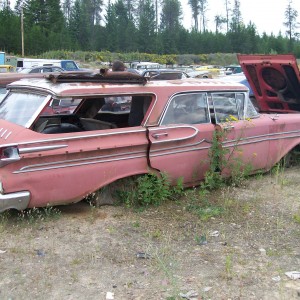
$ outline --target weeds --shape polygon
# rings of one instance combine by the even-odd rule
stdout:
[[[285,183],[284,174],[285,171],[284,162],[280,161],[271,169],[271,175],[275,176],[276,180],[276,183],[281,185],[282,187]]]
[[[167,248],[161,249],[162,253],[157,252],[155,256],[154,257],[157,264],[158,269],[162,271],[165,277],[168,282],[168,285],[170,285],[169,291],[173,291],[172,292],[174,299],[178,299],[177,296],[180,292],[178,279],[175,273],[177,266],[175,258],[170,252],[170,250],[167,246]]]
[[[180,179],[175,187],[172,187],[166,175],[162,174],[161,173],[161,177],[151,174],[146,174],[138,177],[132,182],[123,189],[119,189],[117,192],[119,199],[124,202],[127,207],[139,207],[158,206],[167,200],[176,200],[179,196],[183,194],[183,190],[182,179]]]
[[[232,255],[227,255],[225,259],[225,271],[226,277],[228,280],[232,279],[233,273],[233,268]]]
[[[21,212],[19,212],[18,217],[18,221],[22,222],[26,222],[29,224],[33,224],[37,222],[46,221],[50,220],[57,219],[61,216],[61,211],[57,208],[50,206],[46,206],[48,207],[38,208],[33,208],[25,210]]]
[[[295,214],[293,217],[294,222],[298,224],[300,224],[300,215],[299,214]]]
[[[8,211],[4,211],[6,212],[0,213],[0,233],[4,231],[8,223],[9,219],[9,213]]]
[[[141,225],[139,221],[134,221],[136,222],[133,222],[132,226],[135,228],[139,228]]]

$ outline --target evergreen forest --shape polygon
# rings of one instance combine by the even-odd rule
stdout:
[[[11,8],[10,2],[1,0],[0,5],[0,50],[15,55],[20,55],[25,48],[25,56],[37,56],[45,52],[61,50],[66,51],[90,51],[118,53],[146,53],[163,55],[225,53],[246,53],[250,54],[259,53],[263,54],[274,53],[293,53],[300,58],[300,44],[298,39],[297,26],[298,13],[292,6],[291,0],[287,4],[286,11],[282,11],[286,21],[282,26],[287,30],[276,35],[258,34],[255,23],[244,24],[241,16],[239,0],[232,1],[224,0],[224,16],[215,16],[215,30],[211,31],[206,29],[205,12],[209,6],[209,0],[188,0],[193,18],[193,25],[191,29],[186,29],[182,24],[182,9],[180,0],[120,0],[104,2],[104,0],[17,0],[13,8]]]

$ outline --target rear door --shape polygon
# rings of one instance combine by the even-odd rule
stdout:
[[[219,134],[219,138],[222,144],[223,167],[222,172],[228,175],[233,172],[239,172],[246,169],[253,171],[260,169],[264,169],[268,166],[270,142],[269,139],[270,124],[271,120],[269,117],[256,115],[254,118],[246,118],[244,105],[247,105],[246,93],[236,93],[226,92],[224,93],[213,93],[211,96],[211,102],[213,109],[213,114],[216,123],[220,126],[221,130]]]
[[[171,99],[158,127],[153,128],[149,127],[149,133],[150,147],[149,156],[150,166],[166,174],[170,180],[174,183],[181,177],[185,185],[192,185],[202,180],[210,165],[209,160],[209,148],[210,150],[215,125],[210,122],[210,115],[208,107],[207,93],[187,93],[185,94],[178,94]]]

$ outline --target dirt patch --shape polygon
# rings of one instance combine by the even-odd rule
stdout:
[[[197,297],[190,299],[300,299],[300,279],[294,281],[284,274],[289,271],[300,271],[300,250],[299,246],[300,230],[300,168],[292,168],[279,173],[257,176],[246,181],[241,188],[224,188],[209,195],[209,201],[224,210],[219,214],[206,220],[200,217],[194,198],[198,191],[187,191],[186,196],[180,201],[166,203],[162,206],[138,212],[121,207],[106,206],[101,208],[95,208],[84,202],[59,208],[62,214],[57,218],[49,219],[30,218],[25,221],[13,214],[7,217],[2,214],[0,221],[0,299],[105,299],[110,296],[107,292],[114,293],[114,299],[135,299],[183,299],[180,295],[196,293]]]

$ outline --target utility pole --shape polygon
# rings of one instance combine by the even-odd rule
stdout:
[[[22,57],[24,57],[24,24],[23,20],[24,21],[23,9],[23,5],[22,3],[21,14],[21,35],[22,51]]]

